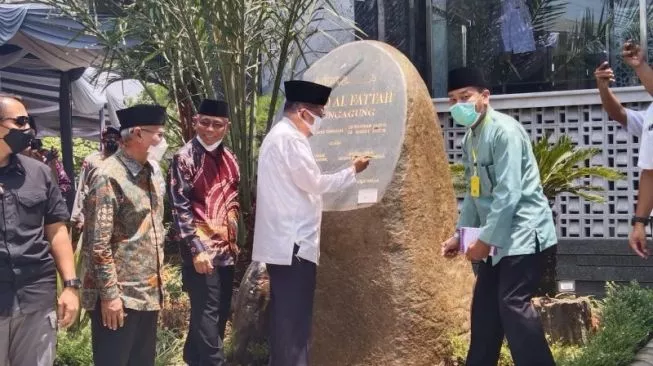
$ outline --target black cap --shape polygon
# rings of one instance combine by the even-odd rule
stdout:
[[[448,91],[450,91],[468,87],[479,87],[485,89],[489,88],[486,82],[482,72],[478,69],[469,67],[462,67],[455,69],[451,70],[448,75]]]
[[[222,101],[208,99],[204,99],[201,104],[198,113],[203,115],[217,117],[222,117],[229,118],[229,106],[226,102]]]
[[[138,126],[155,125],[164,126],[166,119],[166,110],[164,107],[157,105],[152,105],[140,104],[125,109],[119,110],[116,113],[121,125],[119,130],[122,130]]]
[[[326,105],[327,103],[332,89],[326,86],[312,82],[297,80],[292,80],[284,82],[286,97],[287,101],[293,102],[306,103],[317,105]]]

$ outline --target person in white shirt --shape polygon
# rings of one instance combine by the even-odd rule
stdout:
[[[610,88],[610,83],[614,81],[614,72],[607,61],[599,66],[595,71],[595,76],[601,100],[602,106],[605,110],[610,118],[617,122],[631,134],[641,138],[643,125],[647,114],[653,113],[653,103],[644,111],[625,108]]]
[[[610,117],[618,122],[634,135],[640,139],[638,166],[641,170],[639,185],[638,201],[636,211],[631,221],[633,228],[630,235],[629,244],[635,253],[643,258],[647,258],[649,254],[646,239],[646,225],[651,223],[651,213],[653,209],[653,104],[645,111],[635,111],[623,107],[609,88],[610,81],[614,81],[614,73],[606,61],[595,71],[595,75],[603,106]],[[640,47],[629,41],[624,44],[622,55],[625,63],[632,67],[648,92],[653,96],[653,69],[646,63],[643,52]]]
[[[266,263],[270,282],[270,335],[270,366],[296,366],[309,364],[309,349],[316,275],[316,267],[319,261],[319,248],[323,193],[343,190],[356,183],[356,174],[367,168],[369,161],[367,157],[356,158],[351,166],[333,174],[322,174],[311,151],[308,138],[316,134],[320,126],[331,91],[329,87],[305,81],[285,81],[286,102],[283,119],[272,128],[265,138],[260,149],[258,164],[257,201],[252,260]]]

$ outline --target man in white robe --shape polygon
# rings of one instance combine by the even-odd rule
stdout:
[[[270,366],[291,366],[308,365],[309,350],[316,271],[319,258],[320,227],[322,211],[322,193],[344,190],[356,182],[356,174],[364,170],[369,164],[369,158],[357,158],[351,166],[333,174],[322,174],[313,156],[308,139],[318,131],[331,90],[326,86],[304,81],[286,81],[285,86],[286,100],[283,119],[274,126],[265,138],[260,149],[258,164],[257,203],[252,260],[266,263],[270,281]]]

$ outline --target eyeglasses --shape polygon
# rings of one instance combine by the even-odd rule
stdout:
[[[324,110],[319,110],[319,111],[308,109],[310,108],[304,108],[304,110],[316,117],[323,118],[324,118],[325,113]]]
[[[13,123],[20,127],[27,125],[32,126],[30,127],[34,128],[34,118],[31,116],[19,116],[14,118],[10,117],[0,117],[0,122],[3,122],[8,120],[13,121]]]
[[[229,124],[224,122],[218,121],[213,122],[207,119],[200,119],[198,122],[202,127],[207,128],[213,126],[214,129],[221,129],[227,126]]]
[[[164,136],[164,132],[153,131],[148,129],[142,128],[140,129],[143,131],[148,132],[155,135],[159,138],[163,138]]]

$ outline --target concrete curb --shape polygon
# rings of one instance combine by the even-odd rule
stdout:
[[[635,361],[630,366],[653,366],[653,338],[639,351],[635,357]]]

